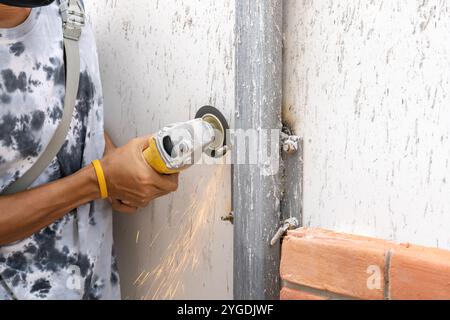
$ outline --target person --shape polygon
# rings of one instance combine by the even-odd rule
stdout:
[[[64,106],[65,84],[65,63],[63,45],[62,19],[60,11],[61,0],[51,1],[0,1],[0,195],[0,279],[0,299],[120,299],[119,279],[113,246],[112,229],[112,212],[134,213],[139,208],[146,207],[150,201],[176,190],[178,186],[178,175],[164,176],[158,174],[144,161],[142,152],[147,146],[148,137],[135,138],[123,147],[116,148],[104,130],[103,119],[104,103],[96,48],[92,30],[87,24],[83,27],[80,41],[80,77],[78,94],[69,130],[64,143],[57,155],[35,182],[25,191],[6,196],[3,191],[32,167],[48,144],[62,117]],[[102,201],[98,173],[91,162],[98,159],[105,176],[108,199]]]

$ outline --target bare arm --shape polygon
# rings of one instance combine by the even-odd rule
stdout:
[[[0,245],[6,245],[26,238],[30,236],[63,217],[74,209],[82,205],[98,199],[100,195],[97,178],[93,166],[90,165],[70,176],[37,188],[10,196],[0,196]],[[139,138],[131,140],[128,144],[120,148],[116,148],[109,137],[105,133],[105,155],[101,162],[105,172],[108,189],[113,207],[119,211],[130,213],[134,212],[136,208],[145,207],[152,200],[177,189],[178,183],[178,176],[163,176],[158,174],[143,161],[142,151],[147,147],[148,138]]]
[[[97,199],[99,194],[96,177],[93,167],[89,166],[81,170],[77,173],[71,176],[32,190],[9,196],[0,196],[0,245],[8,244],[28,237],[61,218],[66,214],[81,205]],[[31,9],[27,8],[22,8],[7,6],[0,3],[0,28],[7,28],[15,27],[24,21],[29,15]]]
[[[92,165],[83,169],[71,176],[37,188],[14,195],[0,197],[0,245],[8,244],[28,237],[61,218],[69,212],[78,207],[91,201],[98,199],[100,195],[95,172]]]

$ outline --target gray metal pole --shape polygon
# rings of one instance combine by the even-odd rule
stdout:
[[[236,116],[235,123],[236,129],[256,129],[260,131],[270,129],[281,129],[282,79],[282,23],[283,11],[282,0],[236,0]],[[234,231],[234,299],[278,299],[280,290],[279,277],[280,245],[270,246],[271,237],[275,234],[280,222],[280,175],[264,175],[264,166],[260,165],[244,164],[235,164],[233,189]],[[238,149],[234,156],[236,162],[238,157],[236,153],[243,151]]]

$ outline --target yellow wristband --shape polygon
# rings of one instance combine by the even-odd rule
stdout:
[[[93,164],[96,173],[99,186],[100,190],[101,199],[105,199],[108,198],[108,194],[106,181],[103,169],[99,160],[96,160],[92,161],[92,166]]]

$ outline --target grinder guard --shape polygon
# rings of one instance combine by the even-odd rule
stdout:
[[[162,174],[172,174],[177,173],[191,166],[199,161],[203,153],[207,153],[210,157],[222,157],[227,151],[226,141],[228,125],[222,114],[217,109],[207,106],[200,109],[196,116],[196,119],[186,122],[173,124],[164,128],[149,140],[149,148],[144,151],[144,157],[150,166],[151,166],[158,172]]]

